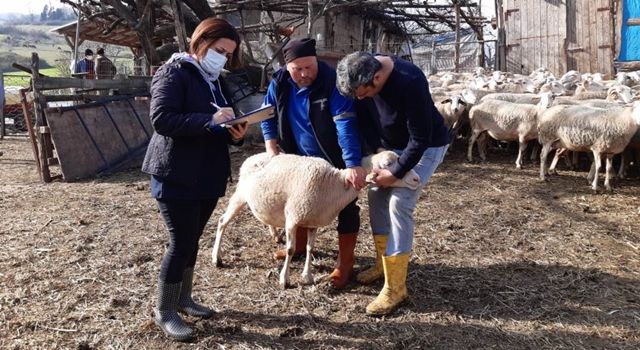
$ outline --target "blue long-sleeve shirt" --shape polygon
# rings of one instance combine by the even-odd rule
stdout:
[[[361,151],[357,131],[358,127],[353,100],[343,96],[342,97],[335,86],[329,99],[329,110],[334,119],[338,136],[338,142],[342,150],[342,157],[347,167],[361,166]],[[297,145],[302,155],[326,158],[318,142],[308,116],[309,108],[309,94],[310,90],[306,87],[300,88],[289,78],[290,87],[288,105],[288,118]],[[265,141],[278,138],[278,123],[277,118],[271,118],[260,123]],[[264,100],[264,104],[276,105],[276,83],[273,79],[269,86]]]

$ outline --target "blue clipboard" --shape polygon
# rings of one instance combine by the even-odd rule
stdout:
[[[267,105],[260,108],[247,113],[243,115],[230,120],[224,122],[219,125],[228,128],[236,124],[247,122],[249,125],[257,123],[275,117],[275,108],[271,105]]]

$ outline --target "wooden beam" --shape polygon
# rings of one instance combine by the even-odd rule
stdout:
[[[459,71],[460,59],[460,8],[459,1],[455,1],[454,6],[455,4],[455,41],[454,64],[454,71],[457,72]]]
[[[171,6],[173,11],[175,26],[175,34],[176,32],[178,46],[181,52],[188,52],[187,35],[183,19],[182,8],[177,2],[177,0],[170,0]]]
[[[66,78],[41,78],[34,81],[34,88],[38,90],[65,89],[65,88],[88,89],[149,89],[152,76],[147,77],[130,77],[127,79],[115,79],[111,80],[103,79],[88,79]]]
[[[26,89],[20,89],[21,103],[23,111],[23,115],[29,136],[31,142],[32,150],[38,173],[43,181],[42,174],[42,170],[40,160],[38,147],[37,140],[31,120],[28,108],[28,104],[26,94],[28,90]]]
[[[640,18],[629,18],[627,21],[627,25],[630,26],[636,26],[640,25]]]
[[[31,65],[32,75],[32,90],[34,94],[34,99],[33,103],[34,107],[33,111],[36,118],[36,127],[43,128],[47,123],[41,105],[38,101],[38,91],[36,87],[36,84],[40,78],[39,73],[39,59],[38,54],[34,52],[32,55]],[[52,153],[47,150],[46,136],[43,132],[38,132],[37,137],[40,145],[39,156],[41,167],[41,178],[43,182],[51,182],[51,176],[47,161],[47,154]]]
[[[4,106],[4,102],[5,98],[4,93],[4,78],[2,69],[0,69],[0,140],[3,139],[6,133],[5,124],[5,120],[3,112]]]

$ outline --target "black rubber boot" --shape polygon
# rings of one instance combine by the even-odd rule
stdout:
[[[159,281],[157,306],[154,310],[155,316],[154,321],[163,331],[168,336],[179,341],[187,341],[193,339],[193,330],[187,326],[177,312],[179,299],[182,283],[167,284],[163,281]]]
[[[183,274],[183,278],[182,287],[178,304],[178,311],[186,314],[191,316],[203,318],[210,318],[214,315],[214,311],[202,305],[195,303],[192,297],[193,274],[194,272],[193,268],[187,268]]]

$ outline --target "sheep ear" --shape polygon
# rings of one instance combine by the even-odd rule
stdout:
[[[448,98],[448,99],[443,100],[439,103],[443,104],[450,103],[452,102],[452,99]]]
[[[614,90],[609,91],[608,95],[614,98],[614,100],[618,100],[620,96],[619,95],[618,91],[614,89]]]
[[[459,101],[460,104],[466,106],[468,103],[462,98],[460,98]]]

